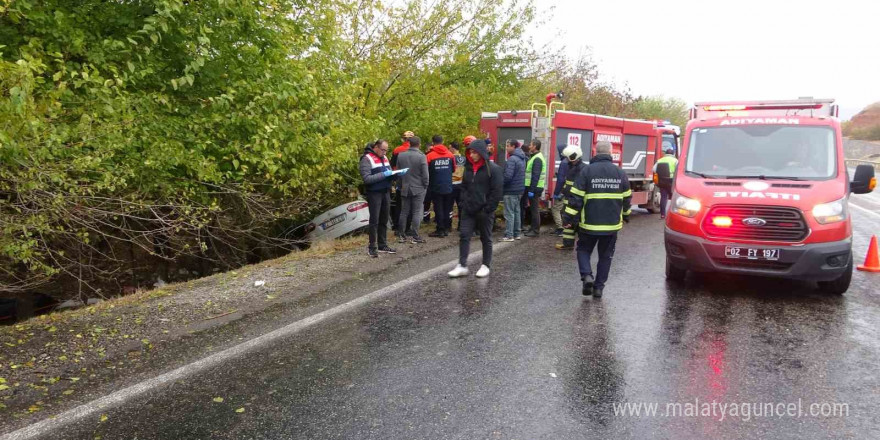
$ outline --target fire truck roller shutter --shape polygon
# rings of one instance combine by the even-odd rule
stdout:
[[[496,157],[496,163],[503,169],[506,162],[506,158],[505,143],[508,139],[523,140],[526,145],[532,140],[532,129],[529,127],[500,127],[498,130],[498,135],[499,139],[493,139],[493,143],[495,144],[497,154]]]
[[[562,144],[567,145],[575,145],[580,147],[582,151],[582,160],[587,164],[592,156],[592,150],[593,130],[586,130],[566,128],[556,128],[556,145]],[[555,190],[556,182],[556,172],[559,167],[561,159],[554,145],[553,152],[553,162],[549,168],[550,172],[548,177],[548,181],[553,181],[552,185],[548,190],[550,194]],[[549,155],[550,150],[546,148],[545,155],[550,161]],[[572,177],[567,180],[575,180]]]
[[[648,137],[641,135],[630,135],[628,134],[624,136],[624,141],[622,157],[622,168],[629,177],[645,177],[646,173],[646,161],[648,149]]]

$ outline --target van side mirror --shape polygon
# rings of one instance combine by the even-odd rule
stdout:
[[[673,180],[668,163],[658,163],[656,172],[657,176],[657,184],[661,189],[671,190]]]
[[[876,186],[875,169],[870,165],[862,164],[857,166],[854,177],[850,184],[850,192],[857,194],[863,194],[872,192]]]

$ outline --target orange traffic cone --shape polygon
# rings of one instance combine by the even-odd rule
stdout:
[[[867,254],[865,260],[864,264],[857,266],[857,269],[861,271],[876,272],[880,272],[880,254],[878,254],[878,244],[876,236],[872,236]]]

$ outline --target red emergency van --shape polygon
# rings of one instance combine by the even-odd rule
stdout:
[[[857,167],[853,181],[845,164],[840,124],[833,100],[799,99],[784,101],[713,102],[695,104],[685,131],[679,163],[674,172],[673,191],[665,227],[666,277],[677,282],[683,280],[687,271],[732,273],[817,281],[821,290],[834,294],[843,294],[849,286],[853,270],[852,227],[847,205],[850,194],[871,192],[876,184],[873,169],[867,165]]]

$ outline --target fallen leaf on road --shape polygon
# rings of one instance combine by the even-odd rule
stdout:
[[[65,395],[69,395],[73,393],[75,391],[73,390],[70,389],[66,390],[61,394]]]
[[[36,405],[33,405],[28,408],[29,413],[30,411],[31,413],[40,411],[41,408],[40,407]]]
[[[100,418],[100,422],[106,422],[104,421],[108,420],[108,416],[106,414],[102,414]]]
[[[217,403],[221,403],[225,400],[221,397],[216,397],[212,400]]]
[[[555,378],[558,376],[554,373],[549,373],[551,377]]]
[[[243,408],[240,408],[234,411],[237,413],[241,413],[245,412],[245,408],[241,407]]]
[[[264,285],[265,285],[266,282],[263,280],[258,280],[254,282],[254,286],[256,287],[260,287]]]
[[[10,388],[6,385],[0,385],[0,391],[3,391],[8,389]]]

